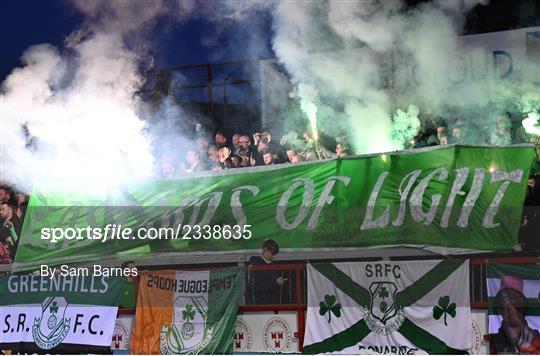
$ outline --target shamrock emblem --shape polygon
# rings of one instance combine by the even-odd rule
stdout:
[[[194,309],[193,311],[193,306],[190,304],[188,304],[183,312],[182,313],[184,321],[185,319],[188,323],[190,320],[194,320],[195,314],[196,313]]]
[[[328,313],[328,321],[330,324],[331,318],[331,314],[333,313],[338,319],[341,315],[341,306],[339,303],[335,304],[336,300],[336,296],[334,295],[325,295],[324,297],[324,301],[320,301],[320,308],[319,313],[322,317],[323,316],[327,313]]]
[[[382,299],[384,299],[388,297],[389,296],[389,292],[387,291],[386,286],[385,288],[384,286],[380,288],[379,293],[379,297]]]
[[[56,301],[53,301],[51,306],[50,307],[50,313],[53,314],[57,313],[58,311],[58,306]]]
[[[457,304],[453,303],[450,304],[450,300],[449,296],[442,296],[444,297],[440,297],[438,301],[438,305],[434,306],[433,309],[433,316],[435,320],[439,320],[443,315],[444,317],[444,323],[446,327],[447,325],[447,314],[451,316],[453,318],[455,318],[456,314],[456,305]]]

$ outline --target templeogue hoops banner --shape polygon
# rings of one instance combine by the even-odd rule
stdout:
[[[131,352],[135,354],[232,354],[235,326],[245,273],[243,268],[226,268],[217,270],[189,272],[185,271],[146,271],[141,274],[134,328],[131,338]]]
[[[308,264],[308,309],[303,352],[308,354],[325,353],[366,354],[440,354],[469,352],[472,346],[472,325],[469,298],[469,269],[467,260],[429,261]]]
[[[517,353],[536,354],[540,353],[540,265],[521,265],[487,264],[487,285],[489,301],[489,313],[490,353]]]
[[[342,159],[198,173],[171,180],[134,182],[101,193],[36,191],[31,195],[13,270],[36,268],[41,264],[54,264],[95,260],[116,256],[138,258],[166,256],[176,252],[226,253],[258,249],[265,238],[273,238],[284,251],[334,249],[374,246],[411,246],[434,249],[441,253],[471,252],[481,250],[509,250],[516,244],[528,175],[534,155],[533,146],[489,147],[447,146],[420,150],[354,157]]]
[[[120,277],[65,276],[42,277],[38,275],[14,275],[0,278],[0,349],[8,349],[22,353],[30,352],[47,353],[109,352],[117,314],[121,282]]]

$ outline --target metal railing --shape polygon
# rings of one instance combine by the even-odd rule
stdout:
[[[229,136],[238,131],[238,126],[242,126],[244,131],[251,132],[259,128],[260,122],[260,87],[259,66],[260,60],[242,60],[210,64],[200,64],[160,69],[147,72],[147,85],[143,88],[142,93],[150,102],[154,101],[158,103],[166,96],[170,97],[179,105],[200,112],[199,122],[211,133],[218,129],[226,132]]]

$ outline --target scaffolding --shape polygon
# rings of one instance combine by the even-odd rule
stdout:
[[[183,110],[189,112],[188,117],[183,119],[189,122],[183,129],[187,131],[195,130],[197,124],[201,125],[203,131],[212,134],[219,130],[223,131],[228,137],[235,133],[250,134],[261,129],[260,113],[261,99],[259,60],[247,60],[208,64],[202,64],[169,68],[151,71],[147,73],[147,80],[142,92],[144,99],[152,105],[159,105],[165,98],[169,98]]]

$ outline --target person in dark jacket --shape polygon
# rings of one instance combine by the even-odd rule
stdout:
[[[19,217],[15,213],[16,206],[14,202],[13,203],[9,202],[7,203],[0,203],[0,243],[4,243],[4,247],[7,248],[12,258],[15,256],[15,252],[17,248],[22,228],[22,223]]]
[[[519,232],[519,237],[518,241],[519,243],[525,251],[536,251],[540,250],[540,240],[538,237],[538,232],[540,228],[540,175],[529,176],[526,192],[524,207],[522,215],[522,220]]]
[[[278,304],[281,302],[282,288],[288,279],[283,277],[279,270],[254,270],[252,266],[265,265],[270,265],[274,263],[274,258],[279,252],[279,245],[272,239],[267,239],[263,241],[261,253],[257,256],[252,256],[249,261],[248,276],[248,285],[246,289],[246,302],[249,304]]]

